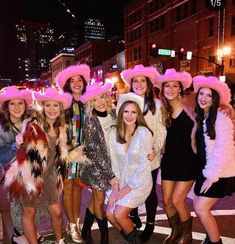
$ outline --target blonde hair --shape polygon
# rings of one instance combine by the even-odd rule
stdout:
[[[90,100],[87,103],[86,101],[85,107],[86,105],[85,110],[85,115],[88,120],[93,116],[94,104],[94,99],[97,97],[94,97],[94,98]],[[107,105],[107,111],[108,113],[112,113],[112,98],[109,93],[105,93],[100,95],[104,95]]]

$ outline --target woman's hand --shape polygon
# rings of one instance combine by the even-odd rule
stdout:
[[[20,147],[23,142],[23,134],[21,133],[17,135],[16,136],[16,142],[18,149]]]
[[[112,191],[109,198],[108,205],[108,206],[113,207],[118,199],[117,198],[118,191],[114,190],[112,190]]]
[[[128,186],[124,186],[126,187],[121,188],[117,195],[117,200],[121,199],[127,195],[132,189]]]
[[[84,157],[83,148],[85,147],[81,146],[78,146],[80,147],[77,147],[74,149],[69,153],[69,158],[67,159],[71,162],[75,162],[79,161],[79,160],[83,155]]]
[[[154,160],[155,156],[156,158],[157,153],[155,148],[152,148],[154,149],[150,152],[152,153],[149,153],[147,157],[149,161],[150,159],[150,161]]]
[[[206,193],[212,185],[214,183],[212,182],[207,179],[206,179],[203,184],[201,188],[200,193]]]

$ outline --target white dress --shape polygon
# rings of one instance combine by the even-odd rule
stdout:
[[[113,172],[118,179],[120,188],[128,185],[132,190],[124,197],[116,202],[116,205],[120,205],[131,208],[135,208],[143,204],[150,193],[152,187],[151,166],[151,162],[147,159],[147,155],[152,151],[153,143],[153,138],[151,132],[147,128],[143,127],[138,127],[130,142],[128,150],[126,152],[124,144],[118,143],[116,140],[116,128],[112,128],[109,139],[110,152],[112,167]],[[110,191],[106,193],[108,198],[111,192]]]

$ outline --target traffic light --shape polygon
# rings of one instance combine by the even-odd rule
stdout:
[[[152,43],[150,47],[150,56],[155,57],[158,55],[158,49],[156,43]]]
[[[185,50],[183,47],[180,47],[178,53],[178,59],[181,60],[182,60],[184,56]]]

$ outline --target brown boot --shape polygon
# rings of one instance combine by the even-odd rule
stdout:
[[[170,226],[172,230],[171,229],[171,234],[164,240],[163,244],[175,244],[177,240],[180,236],[182,228],[182,226],[179,215],[177,212],[172,217],[168,218],[168,221]]]
[[[181,235],[179,239],[177,241],[178,244],[188,244],[192,243],[192,223],[193,217],[190,217],[189,219],[184,222],[182,222],[182,230]]]

